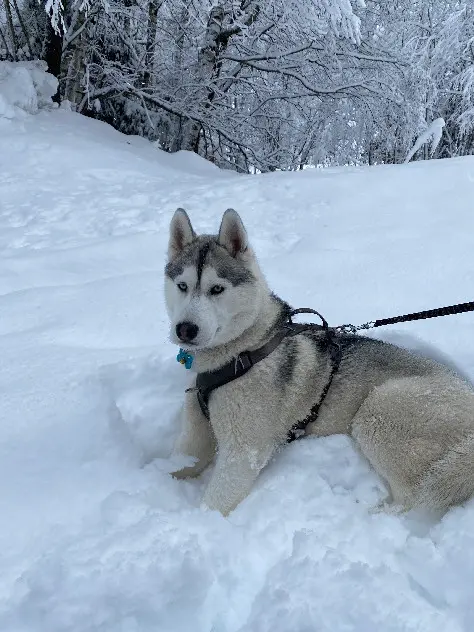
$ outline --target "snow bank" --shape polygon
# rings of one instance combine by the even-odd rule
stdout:
[[[47,66],[44,61],[12,62],[0,61],[0,118],[13,119],[16,115],[35,114],[41,109],[52,105],[51,97],[56,93],[58,82],[54,76],[46,72]]]
[[[233,205],[242,215],[271,288],[294,305],[319,309],[331,324],[356,323],[470,300],[474,281],[473,234],[474,158],[419,162],[401,166],[321,170],[247,177],[218,171],[183,153],[170,157],[143,140],[126,137],[102,123],[59,109],[11,121],[0,140],[0,631],[9,632],[473,632],[474,500],[450,512],[435,527],[407,518],[368,512],[384,495],[383,484],[345,437],[309,438],[283,448],[262,473],[248,498],[227,518],[198,508],[210,471],[195,480],[177,481],[168,474],[175,467],[169,456],[178,428],[175,417],[188,379],[170,342],[162,292],[169,219],[177,206],[185,206],[199,232],[216,231],[223,210]],[[403,324],[379,333],[419,350],[424,340],[454,360],[469,377],[474,377],[473,313]]]

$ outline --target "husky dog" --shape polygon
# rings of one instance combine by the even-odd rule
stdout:
[[[313,329],[283,338],[277,346],[243,375],[215,389],[209,397],[207,415],[201,406],[195,389],[188,389],[182,411],[183,428],[175,448],[176,452],[194,457],[194,464],[173,473],[178,478],[198,476],[216,455],[215,467],[203,500],[205,506],[227,515],[248,495],[259,473],[283,444],[295,422],[306,418],[317,401],[325,394],[316,420],[307,426],[306,433],[321,437],[338,433],[348,434],[389,488],[389,497],[380,505],[391,511],[406,511],[417,508],[444,512],[452,505],[461,503],[474,495],[474,388],[448,367],[396,346],[366,337],[341,333],[334,334],[342,353],[335,373],[324,330]],[[248,242],[246,231],[238,214],[232,209],[226,210],[217,236],[196,235],[185,211],[178,208],[171,222],[167,265],[165,269],[166,304],[171,323],[171,340],[183,348],[193,362],[192,370],[201,375],[218,370],[245,352],[254,352],[269,342],[288,322],[290,307],[271,292]]]

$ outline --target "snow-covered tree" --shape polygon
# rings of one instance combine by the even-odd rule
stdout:
[[[193,150],[220,165],[242,171],[296,169],[315,164],[402,162],[420,135],[437,119],[443,118],[446,124],[434,156],[460,155],[474,152],[474,19],[472,2],[439,0],[192,0],[48,0],[0,0],[0,58],[13,60],[39,57],[47,60],[49,68],[60,80],[60,95],[81,112],[108,122],[122,131],[146,136],[167,151]],[[414,159],[431,157],[425,145],[415,154]]]
[[[474,153],[472,105],[474,96],[474,85],[472,81],[474,24],[473,7],[472,3],[441,0],[374,0],[367,3],[369,10],[363,24],[369,36],[376,40],[378,46],[396,58],[400,72],[393,74],[392,79],[400,98],[398,106],[374,110],[372,136],[377,160],[395,162],[402,161],[415,141],[436,119],[444,118],[446,126],[435,153],[437,158]],[[427,146],[416,155],[422,158],[429,158],[429,150]]]

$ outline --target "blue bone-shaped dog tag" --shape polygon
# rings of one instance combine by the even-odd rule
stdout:
[[[176,358],[178,362],[184,365],[186,369],[191,369],[193,361],[193,356],[185,351],[184,349],[180,348],[180,350]]]

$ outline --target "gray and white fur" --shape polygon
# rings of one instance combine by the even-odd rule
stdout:
[[[339,334],[339,341],[343,350],[341,363],[316,421],[307,427],[307,434],[325,436],[340,433],[349,435],[388,487],[389,495],[382,507],[393,511],[406,511],[416,508],[443,513],[451,506],[466,501],[474,494],[474,388],[447,366],[391,344],[364,337]],[[241,377],[213,391],[209,403],[210,421],[202,414],[195,392],[186,393],[182,413],[182,430],[175,451],[195,458],[195,464],[173,473],[178,478],[198,476],[216,456],[215,467],[203,499],[204,506],[228,514],[248,495],[259,473],[284,443],[293,424],[306,417],[321,394],[330,376],[331,362],[322,333],[310,331],[285,339],[276,350]],[[289,306],[271,292],[261,271],[239,215],[232,209],[226,210],[217,236],[197,236],[185,211],[178,208],[171,221],[168,260],[165,271],[165,297],[171,324],[171,339],[194,356],[193,369],[197,372],[216,370],[246,350],[255,350],[272,338],[288,317]]]

